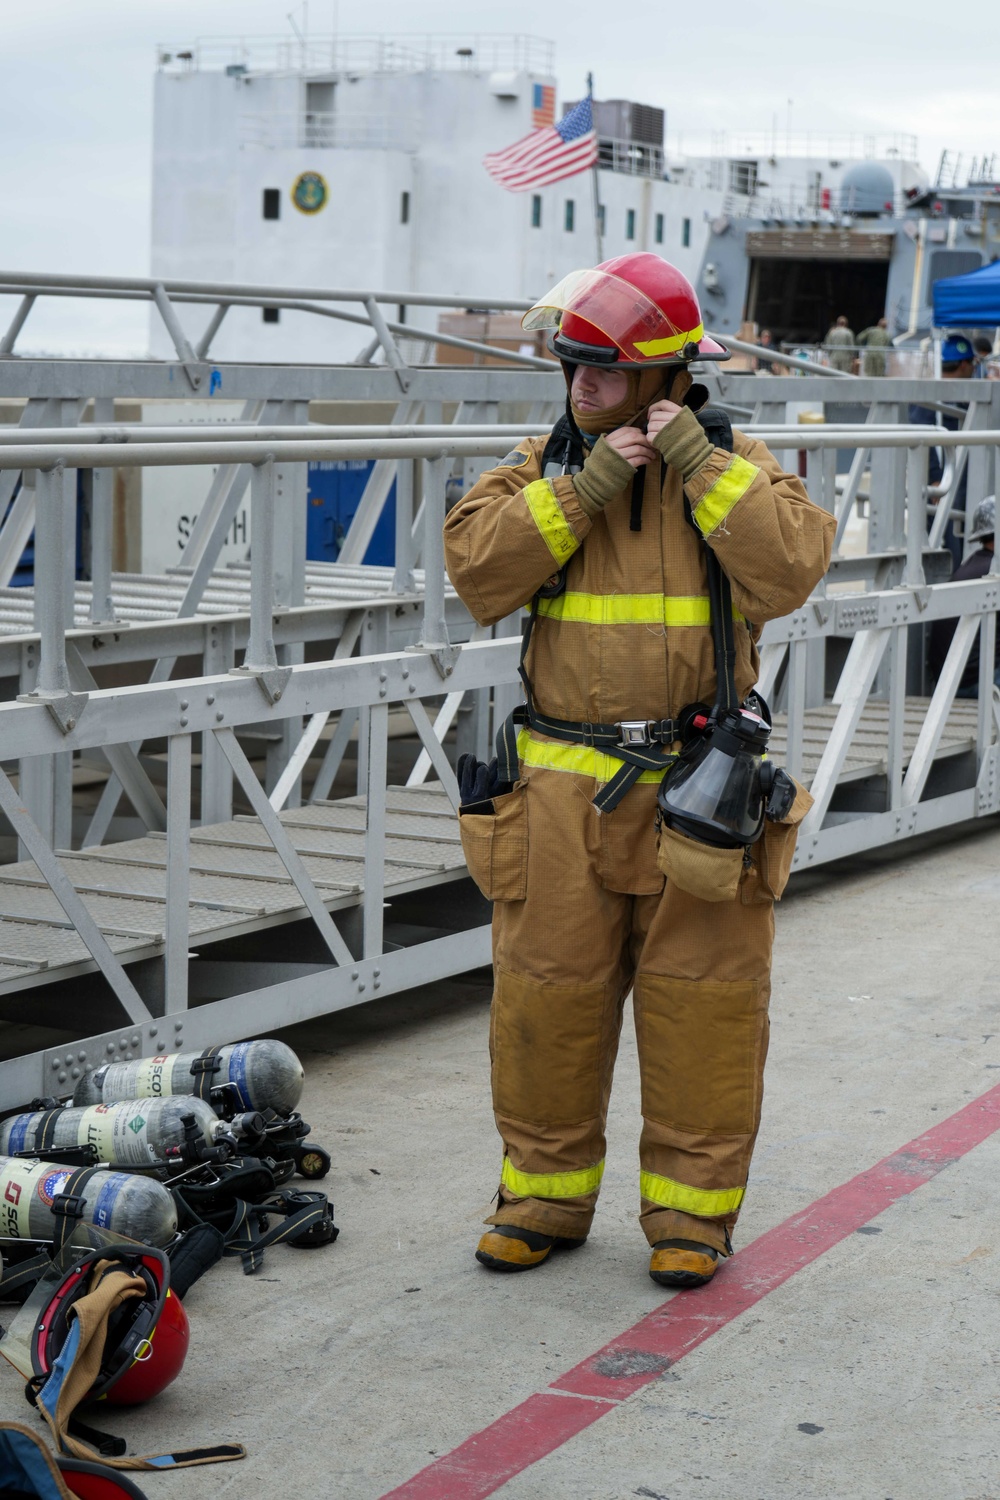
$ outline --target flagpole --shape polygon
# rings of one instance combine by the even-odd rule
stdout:
[[[594,221],[594,227],[598,264],[603,260],[599,181],[598,170],[598,158],[596,154],[592,170]],[[591,102],[592,118],[593,120],[593,73],[588,73],[587,78],[588,96]],[[594,126],[596,137],[596,120]]]

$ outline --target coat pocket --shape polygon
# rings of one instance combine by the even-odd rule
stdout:
[[[527,895],[528,839],[527,783],[522,780],[509,792],[492,799],[493,812],[460,812],[459,827],[463,850],[470,875],[484,896],[491,901],[512,901],[525,899]]]
[[[720,848],[697,841],[663,825],[659,831],[657,847],[657,866],[668,880],[680,889],[704,901],[717,902],[736,900],[744,856],[743,848]]]
[[[764,833],[753,850],[758,866],[758,878],[757,893],[753,899],[757,901],[779,901],[789,880],[798,834],[799,826],[813,804],[813,798],[803,786],[796,781],[796,797],[786,818],[780,822],[766,821]]]

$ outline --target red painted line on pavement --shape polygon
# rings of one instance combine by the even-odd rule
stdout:
[[[566,1374],[390,1492],[381,1500],[484,1500],[511,1479],[585,1429],[831,1248],[980,1144],[1000,1128],[1000,1090],[997,1086],[908,1144],[755,1240],[721,1268],[707,1288],[674,1296]]]

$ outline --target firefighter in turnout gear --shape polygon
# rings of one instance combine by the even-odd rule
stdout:
[[[524,320],[526,328],[548,327],[569,388],[567,412],[549,439],[525,439],[450,511],[444,528],[448,575],[476,620],[487,626],[530,604],[524,671],[526,706],[517,713],[516,752],[498,766],[462,766],[462,837],[470,871],[493,906],[495,988],[491,1026],[493,1104],[504,1150],[498,1200],[476,1257],[490,1269],[527,1270],[588,1236],[604,1168],[606,1115],[625,997],[632,992],[641,1075],[640,1222],[652,1249],[650,1275],[664,1286],[698,1286],[708,1280],[731,1245],[760,1117],[775,901],[788,877],[797,825],[811,802],[805,790],[745,849],[716,848],[657,825],[657,790],[684,737],[684,710],[717,701],[721,661],[741,703],[757,682],[760,627],[802,605],[828,566],[835,524],[762,444],[731,430],[723,413],[695,413],[708,392],[691,384],[690,362],[727,358],[726,350],[705,335],[695,293],[679,272],[654,254],[634,254],[567,276]],[[712,571],[725,582],[728,654],[719,656],[711,590]]]

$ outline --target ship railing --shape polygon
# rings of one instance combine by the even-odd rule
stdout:
[[[622,174],[657,179],[664,178],[664,157],[662,145],[602,136],[598,138],[598,164],[599,168]]]
[[[305,72],[334,81],[337,75],[456,70],[509,70],[550,78],[554,72],[554,43],[528,35],[494,33],[373,35],[366,37],[314,34],[296,36],[285,34],[257,36],[200,37],[190,44],[156,44],[156,63],[159,70],[182,71],[225,70],[238,76],[244,72]]]
[[[917,164],[919,160],[917,136],[909,133],[833,132],[775,130],[753,132],[714,131],[702,136],[685,133],[676,137],[674,147],[678,154],[689,157],[706,156],[735,159],[758,158],[762,164],[787,157],[825,159],[836,167],[855,160],[897,160]]]
[[[106,431],[0,444],[0,473],[32,472],[36,497],[34,606],[37,634],[23,643],[26,672],[18,700],[0,704],[4,763],[19,763],[18,785],[0,768],[0,810],[86,948],[123,1017],[117,1027],[86,1036],[86,1010],[74,1012],[73,1062],[99,1060],[109,1045],[140,1056],[144,1037],[184,1035],[189,1045],[258,1032],[489,961],[488,925],[396,951],[386,944],[383,916],[388,815],[387,750],[390,711],[406,713],[423,751],[410,781],[416,787],[432,772],[453,809],[459,792],[444,736],[467,695],[479,704],[472,748],[486,756],[496,725],[516,700],[520,623],[517,615],[493,628],[449,628],[443,548],[448,468],[457,458],[497,458],[506,452],[509,436],[275,437],[200,430],[196,438]],[[960,583],[933,582],[950,509],[943,499],[927,529],[926,450],[931,445],[994,459],[1000,432],[971,426],[957,433],[880,422],[877,403],[870,423],[793,428],[765,414],[744,429],[777,452],[807,454],[807,484],[818,503],[836,507],[835,467],[838,450],[864,455],[881,510],[901,529],[903,548],[890,559],[895,575],[832,570],[803,607],[763,627],[760,688],[784,713],[785,761],[810,782],[814,804],[801,830],[797,868],[1000,811],[997,698],[993,692],[998,574]],[[249,625],[242,663],[177,680],[164,673],[129,687],[99,687],[84,663],[69,608],[76,500],[75,469],[109,471],[135,465],[245,464],[250,468],[251,526]],[[288,507],[278,478],[289,464],[362,457],[399,465],[396,528],[398,581],[420,598],[420,629],[407,650],[382,650],[374,637],[346,630],[336,658],[305,663],[278,652],[274,581]],[[323,972],[189,1008],[191,791],[196,736],[203,759],[226,765],[294,886],[329,958]],[[53,819],[55,765],[100,752],[110,760],[135,807],[165,839],[165,928],[155,947],[163,971],[155,1011],[72,882],[73,858]],[[351,942],[330,910],[331,892],[311,877],[280,816],[331,716],[339,725],[330,746],[341,756],[357,723],[359,788],[364,800],[364,896],[360,927]],[[913,627],[954,618],[955,634],[929,701],[907,693],[918,645]],[[63,1067],[65,1044],[0,1064],[0,1099],[21,1100],[42,1092],[44,1070]],[[270,793],[262,787],[239,736],[299,725],[286,765]],[[843,775],[863,719],[878,701],[884,744],[861,754],[864,782],[853,796],[859,752]],[[167,744],[165,802],[137,754],[148,739]],[[980,650],[977,702],[955,703],[974,642]],[[423,495],[422,578],[403,578],[414,555],[414,496]],[[737,394],[761,382],[733,377],[726,389]],[[823,685],[834,668],[832,695]]]

